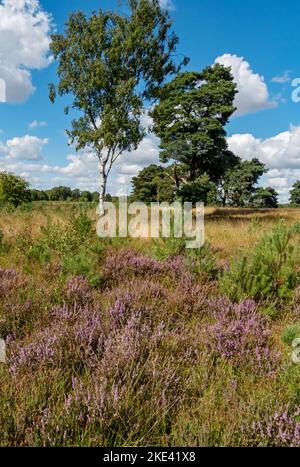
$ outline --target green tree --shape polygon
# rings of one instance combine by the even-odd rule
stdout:
[[[81,194],[81,200],[85,202],[91,202],[93,198],[92,197],[92,193],[88,191],[83,191]]]
[[[174,187],[171,179],[166,172],[166,168],[153,164],[140,171],[138,175],[132,179],[133,193],[133,200],[147,203],[168,201],[169,202],[173,201],[174,191]]]
[[[160,7],[160,0],[128,0],[129,15],[121,15],[111,11],[100,10],[98,14],[94,12],[89,19],[81,12],[72,13],[69,18],[63,35],[57,34],[52,36],[51,50],[55,59],[59,60],[58,71],[59,83],[56,88],[52,83],[49,87],[51,101],[54,102],[57,93],[61,96],[70,94],[73,98],[72,108],[82,115],[72,122],[72,128],[68,132],[71,141],[76,143],[77,150],[88,147],[95,152],[99,160],[100,174],[100,183],[99,210],[102,215],[104,211],[104,202],[108,177],[114,163],[123,151],[136,149],[145,134],[140,121],[145,100],[149,101],[155,97],[166,76],[176,73],[178,68],[172,59],[179,39],[170,31],[171,23],[168,12]]]
[[[251,206],[252,206],[256,208],[278,208],[278,193],[273,188],[269,187],[265,188],[258,188],[252,196],[250,202]]]
[[[300,205],[300,181],[296,181],[293,185],[292,189],[290,192],[290,203],[295,206],[296,206]]]
[[[71,188],[63,186],[58,186],[60,187],[55,187],[50,190],[48,190],[48,196],[50,201],[67,201],[67,200],[72,198],[72,192]]]
[[[211,181],[208,175],[204,174],[196,179],[194,182],[188,182],[183,185],[179,192],[183,202],[191,202],[193,203],[202,202],[206,205],[208,203],[208,199],[209,193],[213,193],[215,189],[215,183]]]
[[[24,202],[29,202],[30,198],[29,184],[22,178],[11,173],[6,172],[2,172],[0,175],[0,202],[5,203],[14,204],[12,205],[17,206]]]
[[[42,190],[32,189],[30,191],[30,197],[31,201],[46,201],[48,200],[48,196],[46,192]]]
[[[267,172],[266,166],[257,159],[253,159],[250,161],[240,161],[238,165],[235,165],[233,169],[228,170],[224,178],[223,191],[223,197],[233,206],[241,207],[249,205],[251,200],[251,196],[255,193],[257,184],[261,176]]]
[[[161,150],[160,157],[163,162],[174,160],[184,164],[189,170],[189,182],[194,182],[197,178],[205,173],[214,181],[218,181],[228,167],[228,155],[229,155],[224,127],[235,110],[233,103],[237,89],[229,69],[217,64],[205,69],[202,73],[194,72],[180,73],[169,83],[162,88],[159,94],[160,100],[151,113],[154,121],[153,131],[161,138]]]
[[[71,195],[72,200],[77,201],[79,201],[81,196],[81,193],[79,189],[73,189]]]
[[[98,202],[99,200],[99,193],[97,192],[93,192],[92,195],[92,201],[94,202]]]

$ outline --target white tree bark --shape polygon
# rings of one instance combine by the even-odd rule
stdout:
[[[107,180],[113,165],[117,158],[121,155],[122,151],[117,151],[115,146],[106,150],[106,153],[102,150],[98,152],[99,168],[100,181],[99,200],[99,205],[98,212],[100,217],[104,215],[105,211],[104,206],[107,184]]]
[[[106,191],[107,179],[107,175],[105,169],[105,165],[104,163],[100,161],[100,183],[99,202],[99,215],[101,216],[105,214],[104,206]]]

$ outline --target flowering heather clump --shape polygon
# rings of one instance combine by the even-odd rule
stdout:
[[[19,273],[14,270],[8,270],[0,268],[0,297],[4,297],[11,293],[15,291],[15,289],[21,287],[24,283],[23,279],[22,278]]]
[[[281,411],[276,413],[263,422],[255,423],[253,427],[253,444],[260,446],[275,447],[300,447],[300,407],[292,414],[288,405]]]
[[[134,429],[137,432],[152,428],[167,415],[168,407],[173,405],[179,396],[180,384],[180,378],[172,366],[175,362],[170,361],[168,365],[160,361],[155,351],[156,347],[156,341],[165,339],[165,332],[162,325],[152,332],[149,324],[143,324],[141,314],[137,313],[132,315],[124,327],[111,334],[106,341],[102,358],[88,383],[78,378],[73,378],[72,391],[66,396],[64,405],[65,417],[84,424],[87,430],[92,425],[98,426],[99,437],[104,436],[114,442],[120,431],[124,437]],[[149,418],[143,419],[139,416],[141,409],[145,416],[149,410]],[[99,438],[97,442],[103,442]],[[151,409],[152,404],[156,405]],[[149,423],[148,427],[144,424]]]
[[[131,250],[121,249],[123,250],[112,251],[106,258],[102,271],[102,278],[105,284],[116,283],[125,280],[133,276],[151,276],[149,277],[166,275],[172,278],[177,278],[186,271],[183,257],[173,257],[163,261],[159,261],[154,259],[137,253]]]
[[[33,371],[43,366],[78,367],[81,365],[92,366],[97,359],[102,349],[104,340],[103,333],[103,326],[101,314],[96,310],[87,305],[84,307],[63,305],[53,309],[51,313],[52,323],[43,329],[33,333],[30,337],[30,343],[22,341],[12,345],[9,349],[9,361],[12,374],[16,375],[19,371],[24,370]]]
[[[34,305],[31,299],[27,300],[23,303],[18,300],[19,297],[15,297],[15,301],[11,300],[7,301],[3,305],[3,315],[5,319],[0,320],[0,336],[4,338],[9,335],[12,338],[21,336],[27,323],[30,321],[32,313],[34,309]]]
[[[214,285],[208,284],[203,284],[195,282],[192,276],[184,275],[176,282],[174,289],[168,294],[168,306],[170,313],[174,314],[175,311],[181,315],[191,315],[195,312],[199,318],[199,314],[208,314],[207,305],[208,297],[215,293]]]
[[[73,276],[68,280],[66,285],[65,292],[66,296],[71,303],[81,303],[83,304],[90,300],[91,293],[91,288],[86,278],[82,276]]]
[[[133,311],[142,310],[144,314],[153,316],[157,312],[161,313],[161,309],[168,299],[168,292],[162,285],[147,278],[148,279],[133,279],[121,285],[109,292],[108,299],[112,302],[112,306],[109,309],[109,315],[118,323],[128,317]]]
[[[258,312],[256,304],[252,301],[248,300],[239,304],[234,304],[226,299],[220,299],[209,302],[210,311],[214,317],[215,323],[206,327],[207,343],[208,349],[224,359],[232,361],[235,365],[240,366],[251,364],[259,370],[273,370],[276,359],[276,354],[271,348],[271,332],[266,318]]]
[[[118,300],[117,300],[114,306],[109,309],[108,313],[113,320],[114,320],[116,324],[119,324],[124,318],[126,311],[126,307],[124,303],[122,301]]]
[[[217,267],[218,269],[221,273],[230,271],[230,264],[228,260],[224,259],[218,259],[217,262]]]

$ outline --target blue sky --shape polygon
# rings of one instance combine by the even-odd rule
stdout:
[[[300,64],[298,51],[300,3],[294,0],[257,1],[221,0],[160,0],[174,18],[174,28],[180,39],[178,52],[188,55],[191,59],[187,69],[200,70],[216,61],[231,66],[240,91],[237,103],[238,110],[227,127],[229,147],[246,160],[257,156],[271,169],[262,182],[276,188],[283,201],[287,199],[291,184],[300,177],[300,104],[292,101],[292,81],[300,76]],[[68,146],[65,131],[70,122],[63,112],[65,101],[59,100],[53,106],[48,99],[47,84],[56,80],[56,65],[49,57],[49,34],[53,27],[61,33],[69,12],[80,9],[88,13],[97,8],[118,8],[118,0],[61,1],[47,0],[0,0],[0,79],[6,83],[5,99],[0,97],[0,119],[0,170],[10,170],[25,176],[34,187],[47,188],[59,184],[93,190],[97,188],[97,164],[92,155],[86,153],[76,154],[74,148]],[[109,186],[111,193],[128,193],[130,189],[130,180],[142,167],[158,160],[158,138],[149,134],[135,153],[124,155],[113,170]]]

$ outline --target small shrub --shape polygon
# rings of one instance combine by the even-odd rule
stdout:
[[[214,279],[217,277],[219,270],[216,253],[212,248],[208,242],[198,249],[188,250],[186,263],[187,261],[188,270],[194,274],[199,275],[206,274],[209,278]]]
[[[91,238],[92,229],[91,228],[93,223],[88,217],[85,211],[80,210],[79,216],[73,213],[70,218],[67,225],[55,224],[48,223],[48,225],[41,228],[42,234],[42,238],[47,244],[49,248],[61,254],[68,254],[77,250],[83,246],[88,244]]]
[[[26,202],[28,203],[24,203],[20,205],[19,210],[22,212],[27,212],[31,213],[33,211],[33,207],[32,203]]]
[[[171,238],[162,238],[155,240],[154,239],[152,251],[155,258],[161,261],[167,259],[172,256],[181,255],[185,250],[185,239],[179,238],[169,237]]]
[[[29,256],[37,261],[42,264],[43,264],[50,261],[51,257],[51,252],[48,246],[45,241],[41,240],[39,240],[31,248]]]
[[[298,248],[291,243],[294,234],[298,232],[298,225],[292,228],[288,228],[282,222],[274,228],[272,232],[264,237],[261,242],[257,245],[249,256],[244,256],[242,259],[232,263],[230,270],[226,272],[220,282],[222,290],[233,300],[238,301],[247,298],[252,298],[256,300],[262,300],[268,298],[271,300],[276,298],[286,300],[292,298],[293,291],[297,284],[299,279],[299,275],[296,271],[296,266],[298,258]]]
[[[284,331],[281,337],[282,340],[285,344],[290,346],[292,343],[296,338],[300,338],[300,323],[296,323],[298,324],[289,325]]]
[[[77,254],[73,255],[69,255],[62,258],[61,262],[62,270],[65,273],[70,274],[74,276],[82,276],[88,279],[91,285],[95,286],[99,283],[100,277],[95,273],[92,259],[84,249]]]
[[[92,230],[93,221],[88,217],[86,210],[85,210],[81,207],[78,215],[75,214],[75,215],[71,217],[70,226],[73,233],[78,239],[78,241],[82,242],[86,241],[86,239],[90,237]]]

